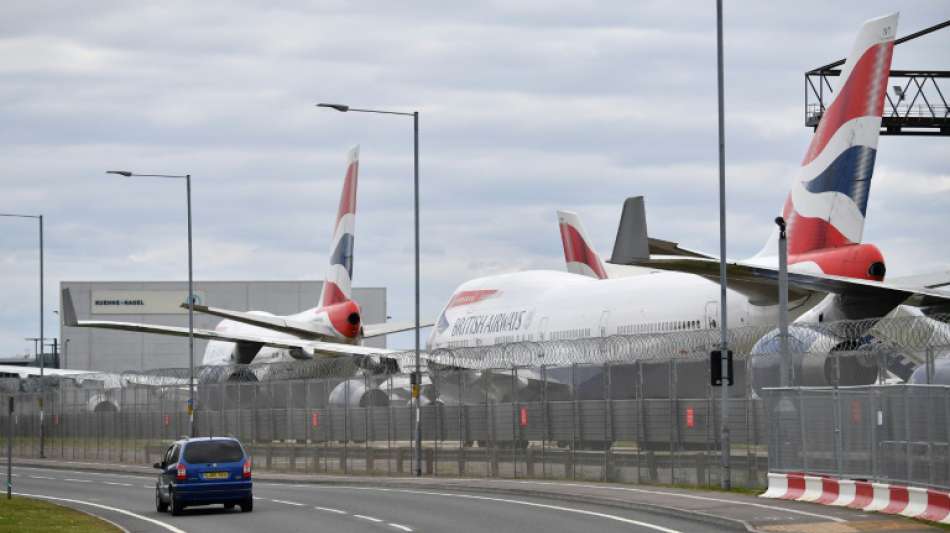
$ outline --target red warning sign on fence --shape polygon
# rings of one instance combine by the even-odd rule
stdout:
[[[851,415],[852,423],[857,425],[861,423],[861,414],[862,410],[860,400],[852,400],[851,407]]]
[[[694,411],[693,407],[689,406],[686,410],[686,424],[687,428],[693,428],[695,425],[695,418]]]
[[[520,427],[524,428],[528,426],[528,411],[526,407],[520,407],[520,414],[519,419],[520,423]]]
[[[53,425],[58,425],[59,423],[59,416],[57,415],[53,415]]]
[[[311,417],[311,425],[314,429],[319,427],[319,413],[317,412],[312,412]]]
[[[163,416],[163,423],[165,426],[169,426],[171,420],[170,415],[167,415],[167,414]]]

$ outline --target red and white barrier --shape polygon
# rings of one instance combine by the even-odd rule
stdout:
[[[846,507],[889,514],[893,514],[950,524],[950,493],[929,489],[845,479],[838,479],[822,476],[813,476],[800,473],[768,473],[769,484],[768,490],[759,497],[793,500]]]

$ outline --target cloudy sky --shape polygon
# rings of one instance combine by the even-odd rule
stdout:
[[[362,145],[354,284],[387,287],[393,319],[412,318],[411,120],[314,109],[316,101],[422,112],[423,312],[434,316],[458,283],[475,276],[532,268],[564,268],[554,210],[578,210],[599,250],[609,255],[623,198],[646,194],[650,233],[697,249],[718,251],[715,32],[715,2],[521,0],[490,2],[310,2],[306,1],[189,2],[59,1],[7,2],[0,18],[0,167],[0,212],[42,213],[46,216],[47,322],[54,333],[61,280],[173,280],[186,278],[184,190],[180,183],[106,176],[105,169],[193,174],[195,270],[197,280],[322,279],[348,147]],[[753,255],[764,242],[811,136],[803,124],[803,71],[845,56],[862,21],[895,10],[896,2],[858,0],[834,2],[804,0],[795,2],[727,1],[725,25],[729,257]],[[950,268],[950,252],[945,231],[950,204],[950,140],[884,137],[881,141],[864,238],[882,248],[893,276]],[[0,356],[24,352],[38,328],[36,222],[0,218]],[[893,68],[950,68],[950,30],[897,47]],[[900,36],[950,17],[950,3],[930,1],[901,1]],[[409,346],[405,336],[390,344]]]

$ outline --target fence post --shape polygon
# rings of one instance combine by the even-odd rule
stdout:
[[[519,409],[517,383],[517,369],[513,365],[510,371],[511,379],[511,398],[510,405],[511,409],[512,435],[511,447],[512,451],[512,475],[514,479],[518,479],[518,470],[517,451],[521,441],[519,423],[518,421]]]
[[[803,390],[798,387],[798,401],[799,407],[798,411],[799,415],[799,434],[801,457],[802,470],[808,472],[808,459],[805,433],[805,419],[803,395]]]
[[[835,370],[832,394],[833,401],[834,441],[834,453],[836,473],[839,479],[843,477],[843,442],[842,425],[841,398],[839,389],[840,375],[840,352],[835,352]]]
[[[547,474],[546,447],[547,442],[550,437],[549,416],[548,385],[546,371],[546,365],[541,365],[540,371],[542,380],[542,396],[541,398],[542,424],[541,457],[542,479],[547,479]]]
[[[572,403],[572,432],[570,453],[569,457],[570,463],[570,475],[571,479],[576,479],[576,458],[577,436],[578,408],[577,388],[576,379],[576,373],[577,363],[571,364],[571,381]]]
[[[907,473],[906,482],[911,483],[914,476],[914,469],[913,471],[914,461],[911,452],[910,412],[910,391],[911,389],[909,385],[904,385],[904,443],[907,465]]]
[[[877,429],[879,417],[883,416],[880,410],[879,399],[879,392],[877,388],[872,388],[870,392],[871,418],[869,432],[870,430],[871,462],[871,479],[876,482],[879,481],[878,476],[878,459],[879,449],[877,441]]]
[[[676,359],[669,359],[669,375],[668,379],[669,397],[669,423],[670,421],[669,432],[670,468],[670,479],[672,484],[676,484],[676,465],[677,445],[679,442],[679,419],[676,371]]]
[[[927,434],[927,445],[929,466],[928,471],[929,478],[928,479],[929,485],[933,486],[935,483],[935,472],[936,468],[934,454],[934,449],[935,445],[933,428],[936,423],[936,408],[935,393],[937,389],[929,387],[927,389],[927,411],[928,415]]]
[[[612,405],[611,384],[611,368],[609,362],[605,362],[603,367],[604,377],[604,408],[605,410],[604,431],[603,470],[602,481],[608,481],[612,478],[611,471],[611,449],[613,441]]]
[[[910,407],[910,386],[906,385],[903,385],[904,393],[904,433],[905,439],[906,483],[911,483],[913,477],[911,445],[911,430]]]
[[[392,446],[394,426],[393,410],[392,401],[390,400],[387,404],[387,473],[392,476]],[[391,399],[393,397],[392,392],[392,375],[387,376],[387,397]]]
[[[457,466],[458,476],[463,477],[465,470],[465,445],[467,436],[464,431],[464,406],[463,379],[463,371],[457,368],[455,372],[457,376],[458,397],[457,408],[458,415],[457,419],[458,425],[458,436],[459,440]]]
[[[343,474],[348,474],[348,445],[350,436],[349,411],[349,401],[350,395],[349,391],[350,385],[350,380],[346,379],[344,382],[344,411],[343,432],[342,465]]]

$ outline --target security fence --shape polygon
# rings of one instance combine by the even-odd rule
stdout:
[[[769,470],[775,472],[804,472],[848,478],[950,489],[950,387],[939,385],[885,385],[877,386],[811,389],[807,388],[765,389],[765,414],[771,421],[769,447]]]
[[[481,370],[428,370],[421,411],[423,434],[423,472],[427,475],[594,480],[705,485],[718,483],[720,406],[717,391],[708,386],[706,362],[670,360],[615,364]],[[405,474],[412,472],[415,411],[409,404],[406,386],[408,375],[375,376],[365,373],[354,376],[288,380],[203,383],[198,386],[197,412],[199,435],[231,435],[240,438],[253,454],[256,468],[326,473]],[[40,457],[39,424],[44,423],[44,456],[69,460],[152,464],[172,440],[188,434],[187,385],[131,385],[108,389],[89,379],[81,385],[65,380],[49,383],[43,392],[16,393],[14,452],[21,457]],[[734,484],[759,487],[765,482],[767,429],[761,402],[739,387],[729,403]],[[40,398],[43,402],[45,422],[39,416]]]
[[[423,430],[422,471],[431,476],[473,476],[716,485],[720,482],[721,390],[710,386],[709,352],[719,346],[717,330],[688,330],[692,323],[670,323],[671,333],[612,336],[560,341],[524,341],[500,345],[437,350],[423,354],[421,425]],[[777,385],[781,357],[775,328],[741,327],[729,331],[729,347],[735,351],[735,385],[729,389],[728,418],[732,486],[763,487],[767,471],[811,471],[948,486],[947,392],[943,387],[845,387],[899,381],[950,382],[950,317],[908,314],[881,319],[794,325],[790,330],[792,389],[762,390]],[[401,474],[413,472],[416,409],[411,406],[409,380],[413,352],[280,363],[199,367],[195,372],[197,429],[200,435],[234,435],[250,449],[257,468],[328,473]],[[189,369],[166,369],[146,372],[83,374],[61,379],[0,379],[0,400],[15,397],[13,449],[18,456],[145,464],[157,461],[168,443],[189,433]],[[0,414],[0,433],[6,433],[8,417]],[[800,388],[813,385],[833,385],[834,389]]]

